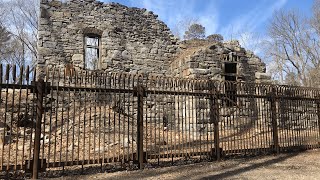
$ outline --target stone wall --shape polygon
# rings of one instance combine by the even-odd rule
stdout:
[[[115,3],[106,4],[93,0],[70,0],[65,3],[55,0],[41,0],[41,12],[39,24],[38,55],[38,69],[43,71],[47,68],[57,67],[58,69],[73,68],[80,70],[85,70],[85,35],[94,34],[100,36],[98,70],[118,72],[148,73],[186,78],[194,78],[218,80],[227,80],[227,77],[232,77],[236,81],[263,82],[268,81],[270,77],[265,74],[265,65],[259,57],[241,47],[238,41],[222,42],[212,42],[205,40],[194,40],[178,42],[164,23],[158,20],[156,15],[145,9],[131,8]],[[188,130],[178,118],[188,119],[188,124],[192,124],[193,132],[200,131],[204,132],[203,125],[209,122],[210,110],[208,99],[204,98],[195,99],[191,97],[180,98],[163,96],[159,95],[146,97],[148,117],[152,122],[161,121],[171,121],[180,128]],[[120,108],[131,100],[125,99],[121,101],[115,98],[110,98],[110,103],[114,103]],[[226,73],[226,67],[228,63],[236,66],[236,73]],[[251,106],[255,102],[244,102]],[[234,106],[241,102],[231,102]],[[200,87],[195,87],[196,92]],[[209,89],[201,89],[206,91]]]
[[[131,8],[115,3],[106,4],[95,0],[70,0],[64,3],[57,0],[41,0],[38,39],[38,70],[44,71],[46,66],[46,68],[57,67],[61,69],[68,68],[74,68],[80,70],[85,70],[85,37],[89,34],[94,34],[99,36],[99,59],[97,65],[99,70],[120,72],[122,71],[134,73],[149,73],[188,78],[199,78],[225,80],[225,62],[232,62],[237,63],[237,73],[231,76],[236,76],[236,81],[257,81],[261,82],[269,79],[265,72],[265,64],[257,56],[241,47],[238,41],[233,41],[224,43],[201,40],[184,41],[180,42],[171,34],[170,30],[163,22],[158,20],[156,15],[152,12],[145,9]]]
[[[220,41],[215,43],[204,40],[194,40],[192,41],[185,41],[180,43],[180,52],[174,60],[170,64],[170,71],[172,76],[188,78],[199,78],[217,80],[225,80],[225,76],[227,75],[236,77],[236,81],[246,81],[255,82],[256,80],[263,81],[267,81],[270,79],[266,72],[265,65],[260,58],[255,55],[251,52],[246,50],[240,46],[238,41],[233,41],[221,43]],[[225,72],[225,67],[226,63],[232,63],[236,64],[236,68],[237,72],[233,74],[229,74]]]
[[[41,0],[41,4],[38,41],[38,68],[42,70],[46,67],[54,67],[65,68],[67,64],[71,64],[74,68],[84,69],[84,37],[86,33],[98,34],[101,38],[99,58],[99,69],[112,71],[141,72],[156,72],[160,74],[165,74],[170,60],[176,52],[177,46],[177,40],[171,33],[168,27],[162,22],[158,20],[156,15],[152,12],[145,9],[131,8],[115,3],[106,4],[93,0],[70,0],[65,3],[55,0]]]

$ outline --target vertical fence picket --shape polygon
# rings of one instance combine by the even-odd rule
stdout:
[[[8,87],[10,83],[10,78],[9,80],[10,74],[10,67],[8,64],[6,67],[5,81],[6,85],[6,89],[5,106],[5,111],[4,126],[7,126],[7,118],[8,116],[6,112],[8,112],[8,107],[9,91],[9,87]],[[11,157],[9,155],[7,158],[7,162],[6,167],[7,165],[6,172],[7,170],[6,174],[8,174],[10,161],[9,161]],[[3,128],[4,132],[3,130],[4,141],[3,146],[6,142],[6,138],[5,137],[8,130],[8,128]],[[10,154],[10,148],[8,145],[8,151]],[[3,148],[3,151],[5,151],[5,148]],[[2,159],[4,156],[3,154]],[[5,155],[7,155],[6,153]]]
[[[22,65],[19,70],[19,79],[17,84],[19,85],[18,93],[19,95],[18,100],[17,104],[18,102],[18,107],[17,111],[18,117],[20,116],[22,97],[22,89],[21,87],[23,83],[23,74],[24,68]],[[16,133],[16,146],[15,144],[16,152],[15,156],[16,158],[15,164],[15,168],[17,171],[18,159],[18,155],[19,147],[18,149],[19,139],[19,133]],[[17,125],[16,130],[16,132],[19,132],[20,129]]]
[[[317,114],[318,122],[317,120],[318,126],[318,130],[319,134],[318,138],[319,138],[320,138],[320,97],[319,94],[316,101],[317,105]],[[320,144],[320,140],[318,139],[318,143],[320,146],[319,142]]]
[[[139,168],[142,169],[143,167],[144,160],[143,143],[143,99],[145,96],[145,91],[144,87],[139,84],[135,87],[135,96],[137,96],[137,101],[138,105],[137,112],[137,157],[136,155],[137,159]]]
[[[38,82],[35,83],[36,89],[35,89],[37,96],[37,109],[36,122],[35,135],[34,144],[33,163],[33,174],[32,178],[34,179],[38,179],[38,172],[40,167],[39,164],[40,147],[41,131],[41,125],[43,109],[43,100],[44,96],[45,84],[43,79],[39,79]]]
[[[1,148],[0,146],[1,151],[0,154],[1,154],[0,163],[0,172],[3,168],[3,159],[4,149],[4,145],[5,137],[3,133],[5,132],[0,130],[0,144]],[[1,63],[0,65],[0,85],[1,83],[0,88],[0,99],[2,100],[2,96],[3,80],[3,67]],[[3,103],[1,100],[0,105],[2,106]],[[4,123],[2,118],[0,121],[2,123]]]
[[[210,82],[210,103],[210,123],[213,123],[214,127],[213,132],[214,130],[214,149],[211,150],[213,156],[213,152],[216,159],[216,160],[220,160],[220,146],[219,127],[219,108],[218,110],[219,105],[218,102],[217,87],[215,87],[213,82]]]
[[[273,149],[276,154],[280,153],[279,152],[279,142],[278,131],[277,114],[278,113],[277,110],[277,92],[275,88],[273,86],[272,90],[271,99],[271,117],[272,123],[273,145]]]

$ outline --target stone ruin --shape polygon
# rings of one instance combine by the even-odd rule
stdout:
[[[153,72],[161,74],[167,74],[169,62],[177,51],[178,47],[178,40],[170,33],[170,29],[162,22],[158,20],[156,15],[146,9],[130,8],[116,3],[106,4],[92,0],[73,0],[66,2],[42,0],[39,27],[38,56],[39,54],[38,66],[40,69],[45,66],[65,68],[67,64],[71,64],[73,68],[78,69],[115,71],[119,72],[122,71],[134,73],[141,72]]]
[[[266,67],[259,57],[241,47],[238,41],[222,42],[214,42],[206,40],[199,40],[179,41],[170,31],[166,24],[159,20],[154,13],[145,9],[132,8],[116,3],[108,4],[93,0],[70,0],[64,3],[56,0],[41,0],[38,39],[38,72],[44,76],[46,69],[56,68],[61,69],[68,69],[111,72],[122,72],[152,74],[174,77],[207,79],[216,80],[225,80],[239,82],[269,82],[270,78],[266,73]],[[194,117],[184,117],[191,119],[190,124],[203,123],[197,120],[197,114],[202,114],[210,108],[208,104],[199,109],[189,109],[191,103],[202,104],[191,100],[180,101],[180,108],[176,108],[175,114],[186,114],[183,110],[194,111]],[[177,104],[179,100],[173,99],[163,102],[161,97],[153,99],[148,96],[147,105],[151,107],[148,117],[161,111],[157,107],[172,103]],[[159,116],[161,121],[165,119],[173,119],[166,115],[164,108]],[[204,104],[207,100],[202,100]]]
[[[239,81],[267,81],[270,79],[266,72],[265,64],[260,59],[251,52],[246,50],[240,46],[238,41],[222,42],[211,42],[204,40],[179,41],[170,31],[166,24],[156,18],[159,17],[152,12],[145,9],[131,8],[115,3],[106,4],[95,0],[71,0],[64,2],[53,0],[41,0],[38,39],[38,59],[37,68],[44,73],[45,68],[73,68],[77,70],[95,70],[137,73],[149,73],[170,76],[190,78],[200,78],[224,80]]]

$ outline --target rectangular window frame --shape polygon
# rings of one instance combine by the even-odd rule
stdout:
[[[84,45],[83,43],[84,53],[84,64],[83,66],[85,70],[99,70],[101,66],[100,67],[101,57],[101,36],[97,34],[89,33],[85,34],[84,33],[83,39]],[[87,60],[88,62],[87,55],[87,48],[94,49],[97,51],[97,55],[98,61],[97,59],[96,67],[92,69],[87,67]],[[98,44],[97,46],[93,45],[88,45],[87,42],[87,38],[97,39],[98,40]]]

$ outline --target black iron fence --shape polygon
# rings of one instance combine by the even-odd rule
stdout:
[[[116,73],[63,71],[59,69],[49,69],[43,79],[37,79],[37,74],[29,72],[29,68],[4,67],[0,66],[0,138],[0,171],[5,174],[13,173],[17,175],[32,172],[33,178],[37,178],[39,172],[58,167],[81,166],[92,164],[102,165],[116,162],[127,163],[132,162],[142,168],[147,164],[167,162],[173,162],[179,159],[219,159],[223,157],[238,155],[277,153],[294,149],[310,149],[319,147],[320,123],[320,89],[239,82],[222,82],[210,80],[181,79],[151,75]]]

